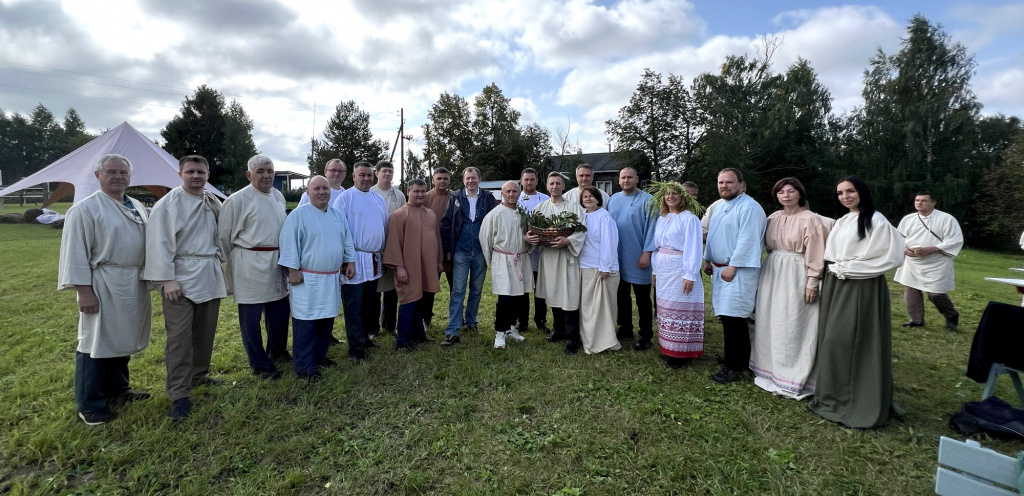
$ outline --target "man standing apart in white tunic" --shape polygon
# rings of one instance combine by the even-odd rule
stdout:
[[[179,175],[184,184],[173,189],[154,205],[147,228],[146,244],[147,256],[144,279],[156,282],[160,288],[166,332],[165,368],[167,372],[166,391],[173,404],[168,415],[177,421],[191,414],[191,388],[200,385],[216,385],[223,382],[208,376],[221,299],[227,296],[225,279],[221,263],[224,254],[218,249],[217,224],[222,202],[204,189],[209,175],[209,162],[202,156],[190,155],[179,159]]]
[[[724,334],[724,364],[722,369],[711,378],[715,381],[724,384],[741,380],[743,371],[748,369],[751,350],[748,320],[754,310],[766,221],[765,211],[757,202],[744,193],[745,185],[741,171],[727,167],[718,174],[718,188],[722,202],[716,208],[709,227],[704,256],[704,272],[712,277],[712,304],[715,315],[721,317]]]
[[[515,324],[519,320],[519,313],[528,308],[528,294],[533,287],[533,273],[529,264],[528,252],[530,247],[525,239],[520,215],[517,211],[520,189],[514,181],[507,181],[501,189],[502,203],[487,214],[480,227],[479,240],[482,252],[491,272],[492,290],[498,297],[495,313],[495,334],[494,349],[504,349],[506,345],[506,337],[520,342],[525,339],[518,331]]]
[[[382,255],[385,245],[386,226],[388,214],[386,205],[383,198],[370,190],[373,180],[373,169],[369,163],[360,161],[355,164],[353,170],[354,187],[346,190],[331,206],[345,217],[351,234],[355,251],[355,269],[353,277],[343,277],[342,297],[349,356],[356,360],[365,359],[365,347],[374,346],[369,337],[379,331],[380,300],[376,291],[377,281],[382,275]]]
[[[521,173],[520,184],[522,191],[517,204],[528,212],[532,212],[538,205],[550,199],[549,196],[536,190],[539,181],[537,171],[533,168],[526,168]],[[547,307],[544,299],[538,297],[534,291],[534,322],[537,329],[550,334],[546,321]],[[523,332],[527,331],[529,319],[529,299],[524,302],[526,306],[519,314],[519,330]],[[530,254],[531,266],[535,282],[537,278],[540,250],[535,250]]]
[[[377,291],[383,294],[379,327],[392,334],[396,332],[398,306],[398,297],[394,277],[394,272],[385,265],[382,276],[378,281]],[[371,187],[371,191],[375,192],[383,198],[387,207],[387,212],[389,217],[395,213],[398,209],[406,204],[406,196],[397,188],[393,187],[392,183],[394,172],[394,168],[391,162],[382,160],[377,163],[375,173],[378,181]]]
[[[273,161],[265,155],[255,155],[248,160],[246,175],[251,184],[231,195],[223,204],[218,226],[220,250],[227,255],[226,272],[229,292],[233,293],[234,299],[238,306],[238,315],[242,341],[253,375],[270,380],[280,379],[281,374],[273,362],[290,359],[287,350],[288,320],[289,314],[288,289],[278,265],[280,232],[286,217],[284,196],[272,186],[275,174]],[[265,318],[267,339],[265,348],[260,323],[261,318]]]
[[[905,239],[905,261],[895,274],[895,281],[905,286],[904,297],[910,319],[902,327],[924,327],[924,308],[922,291],[927,292],[928,297],[945,319],[946,330],[955,331],[959,322],[959,315],[947,293],[955,288],[953,257],[957,256],[963,245],[963,237],[960,226],[954,217],[935,208],[937,202],[930,192],[919,192],[915,197],[914,205],[916,212],[905,216],[896,228]]]
[[[330,338],[341,297],[340,272],[349,277],[355,276],[355,252],[346,219],[336,210],[328,205],[330,198],[329,182],[322,176],[315,176],[310,180],[307,192],[311,202],[296,208],[285,220],[279,237],[280,255],[279,264],[288,270],[288,282],[291,288],[290,303],[293,332],[293,366],[298,377],[310,383],[323,379],[319,369],[336,365],[327,356]]]
[[[146,210],[140,202],[123,194],[130,183],[131,165],[127,158],[113,153],[99,158],[94,172],[101,189],[68,209],[62,234],[58,276],[58,289],[75,288],[80,312],[74,383],[75,402],[78,415],[87,425],[99,425],[115,418],[111,408],[129,402],[148,399],[151,394],[130,389],[128,364],[131,355],[142,351],[149,345],[151,325],[151,301],[148,288],[141,275],[145,261]]]

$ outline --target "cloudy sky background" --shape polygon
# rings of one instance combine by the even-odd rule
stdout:
[[[782,71],[799,57],[807,58],[833,96],[837,115],[861,105],[862,71],[878,48],[895,54],[909,18],[917,12],[942,25],[977,58],[974,88],[986,114],[1024,115],[1024,3],[955,1],[951,0],[849,4],[828,1],[652,0],[355,0],[332,2],[305,0],[104,0],[0,0],[0,109],[27,114],[40,102],[61,119],[68,108],[75,107],[93,133],[127,121],[152,139],[160,139],[159,130],[178,113],[183,99],[204,83],[241,102],[255,122],[255,145],[284,168],[305,171],[311,133],[320,137],[327,117],[339,101],[353,100],[369,113],[376,136],[394,142],[399,124],[398,109],[405,108],[406,128],[416,139],[408,145],[419,151],[426,112],[443,90],[470,98],[494,81],[523,115],[522,123],[537,122],[553,131],[567,128],[587,153],[608,150],[603,124],[626,104],[645,67],[691,79],[702,72],[715,71],[728,54],[756,53],[763,34],[784,40],[773,59],[775,70]]]

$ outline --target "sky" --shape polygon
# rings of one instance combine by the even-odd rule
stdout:
[[[41,102],[60,120],[69,107],[76,109],[94,134],[127,121],[151,139],[160,140],[159,133],[198,85],[207,84],[231,99],[236,97],[254,121],[255,145],[281,168],[308,172],[305,161],[313,134],[320,139],[328,116],[339,102],[353,100],[371,115],[371,128],[377,137],[395,142],[403,108],[409,149],[422,150],[425,114],[443,91],[472,99],[494,81],[522,114],[521,123],[539,122],[554,134],[564,131],[588,153],[608,150],[604,123],[627,103],[645,68],[691,80],[700,73],[716,71],[727,55],[756,54],[765,35],[782,41],[772,59],[774,71],[782,72],[799,57],[807,59],[831,94],[837,116],[861,105],[862,73],[877,50],[896,54],[909,19],[918,12],[939,25],[973,54],[977,64],[973,86],[985,114],[1024,115],[1024,3],[944,0],[862,3],[798,0],[633,0],[611,1],[579,0],[180,0],[0,0],[0,109],[27,114]]]

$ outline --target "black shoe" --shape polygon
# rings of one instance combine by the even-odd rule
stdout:
[[[329,339],[329,346],[338,345],[342,343],[342,341],[336,337],[332,334]]]
[[[634,340],[634,335],[632,331],[628,331],[621,329],[619,329],[616,334],[616,339],[620,341],[629,340]]]
[[[86,425],[93,426],[99,425],[113,420],[116,416],[106,408],[100,410],[89,412],[79,412],[78,416]]]
[[[261,379],[276,380],[280,379],[282,375],[280,371],[275,368],[266,368],[258,367],[253,369],[252,375],[260,377]]]
[[[324,378],[320,372],[315,372],[311,374],[302,374],[298,375],[298,378],[303,381],[308,385],[313,384],[320,382]]]
[[[168,416],[175,421],[183,419],[191,415],[191,404],[189,398],[180,398],[173,401]]]
[[[719,372],[712,376],[712,380],[721,384],[728,384],[742,380],[742,373],[735,370],[725,365]]]
[[[138,401],[143,401],[151,398],[151,394],[147,392],[128,389],[119,394],[117,397],[113,399],[111,403],[118,406],[124,405]]]
[[[553,343],[562,341],[566,340],[566,336],[564,332],[555,331],[546,338],[547,341]]]
[[[922,322],[917,322],[909,321],[902,324],[901,323],[901,327],[909,328],[914,327],[924,327],[925,324]]]
[[[333,360],[329,358],[324,358],[324,359],[318,362],[317,363],[318,367],[327,368],[333,368],[335,367],[339,364]]]
[[[450,334],[446,334],[444,339],[441,341],[440,346],[451,346],[455,344],[460,342],[460,338],[458,335]]]
[[[578,353],[579,349],[579,345],[571,341],[567,341],[563,350],[566,355],[573,355]]]
[[[665,362],[666,366],[674,370],[677,370],[684,367],[689,363],[691,359],[686,358],[665,357]]]
[[[194,388],[200,386],[220,386],[224,384],[223,380],[214,378],[207,375],[193,378],[191,385]]]
[[[636,341],[633,347],[637,351],[644,351],[650,349],[652,345],[652,342],[650,338],[642,337]]]
[[[957,330],[960,318],[959,313],[956,313],[952,319],[947,319],[945,324],[945,328],[950,331],[954,332]]]

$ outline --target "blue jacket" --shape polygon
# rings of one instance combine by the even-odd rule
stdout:
[[[455,253],[456,243],[460,236],[463,225],[469,217],[469,200],[464,188],[450,194],[444,217],[441,221],[441,237],[444,254]],[[477,198],[477,219],[481,219],[499,203],[489,191],[480,189]]]

